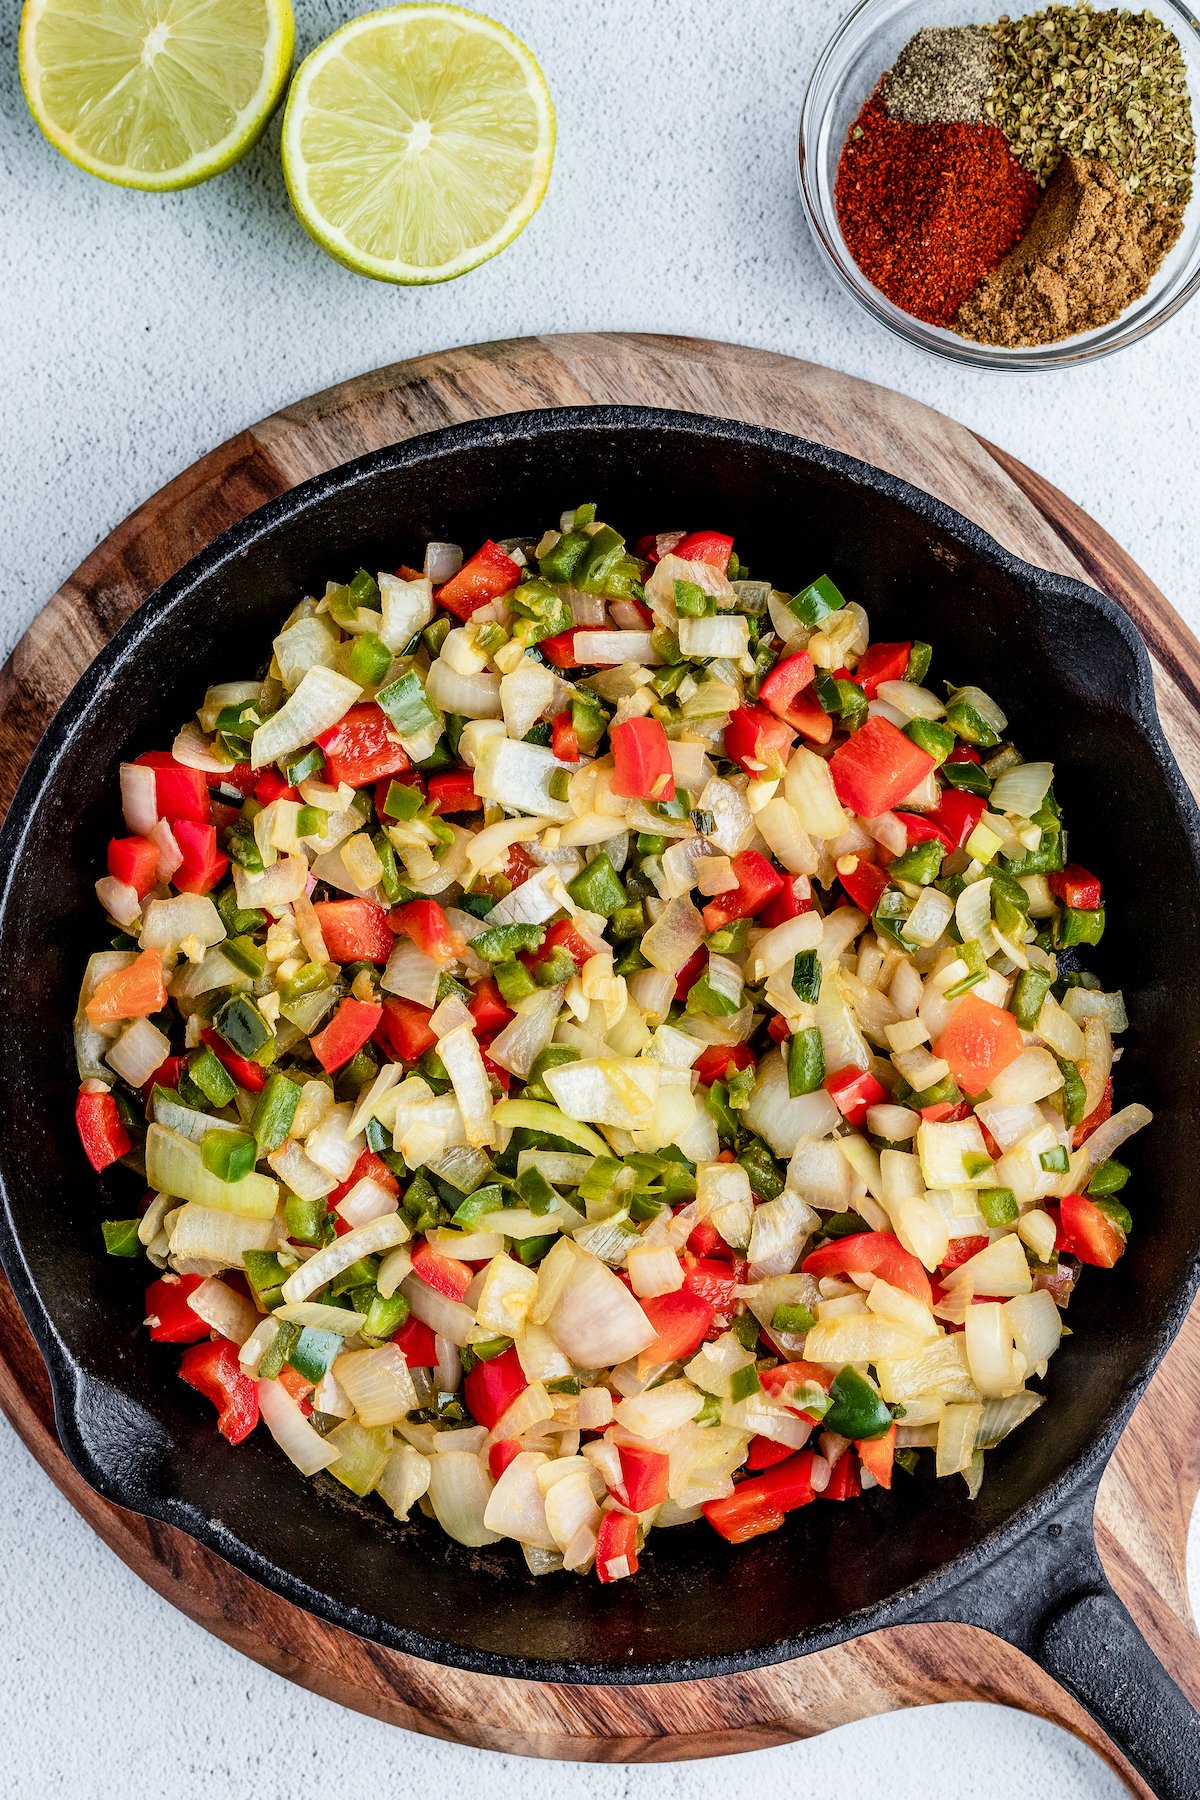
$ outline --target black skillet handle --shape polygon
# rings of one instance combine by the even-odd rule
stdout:
[[[987,1629],[1022,1650],[1083,1705],[1161,1800],[1196,1800],[1200,1792],[1200,1716],[1151,1651],[1128,1612],[1108,1582],[1095,1547],[1093,1519],[1097,1480],[1085,1482],[1054,1520],[1043,1524],[996,1562],[989,1562],[921,1614],[926,1620],[959,1621]]]

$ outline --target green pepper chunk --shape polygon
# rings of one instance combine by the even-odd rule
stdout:
[[[257,1099],[251,1119],[251,1130],[263,1152],[272,1152],[282,1147],[291,1129],[301,1097],[301,1089],[296,1083],[277,1071],[273,1073]]]
[[[1082,1123],[1085,1116],[1086,1090],[1083,1079],[1074,1063],[1055,1057],[1064,1079],[1064,1084],[1057,1096],[1051,1096],[1052,1103],[1056,1100],[1061,1106],[1065,1123],[1072,1127]]]
[[[382,681],[391,666],[392,653],[376,633],[369,631],[356,636],[346,659],[346,671],[349,678],[362,686],[375,686]]]
[[[537,1215],[543,1215],[554,1209],[557,1196],[553,1187],[537,1168],[529,1167],[517,1177],[517,1190],[527,1209]]]
[[[218,1109],[228,1106],[233,1100],[237,1091],[236,1084],[210,1048],[206,1046],[191,1059],[188,1069],[189,1076],[209,1104]]]
[[[730,1399],[735,1404],[750,1398],[754,1394],[761,1391],[761,1381],[755,1364],[749,1364],[734,1371],[730,1378]],[[751,1319],[754,1324],[755,1334],[757,1338],[757,1324],[752,1315],[742,1315]]]
[[[681,617],[698,618],[715,615],[716,609],[715,599],[709,595],[697,584],[688,580],[676,579],[674,583],[674,599],[677,614]]]
[[[1040,1153],[1039,1159],[1042,1170],[1046,1172],[1065,1173],[1069,1165],[1069,1156],[1065,1147],[1057,1146],[1050,1150]]]
[[[303,1378],[315,1385],[321,1381],[344,1348],[343,1340],[339,1334],[310,1327],[303,1327],[293,1348],[287,1353],[286,1360]]]
[[[328,1209],[324,1199],[306,1199],[293,1195],[287,1198],[284,1209],[285,1228],[290,1239],[298,1243],[319,1246],[325,1242],[325,1225]]]
[[[888,869],[889,880],[905,881],[922,886],[930,885],[939,874],[945,851],[944,846],[939,839],[929,839],[912,845],[892,861]]]
[[[1125,1239],[1130,1234],[1133,1224],[1132,1216],[1126,1207],[1113,1197],[1102,1197],[1092,1202],[1116,1228]]]
[[[140,1247],[138,1232],[140,1221],[135,1218],[128,1220],[107,1220],[102,1222],[102,1231],[107,1254],[130,1259],[138,1254]]]
[[[1001,742],[998,732],[969,701],[962,698],[959,692],[951,692],[946,708],[945,717],[947,723],[962,740],[977,748],[993,748]]]
[[[392,820],[407,821],[415,817],[423,805],[423,797],[421,789],[413,784],[407,784],[392,780],[389,784],[388,789],[381,811],[384,816]]]
[[[590,539],[586,532],[574,529],[561,535],[545,554],[538,558],[538,564],[541,574],[549,581],[562,584],[570,584],[588,550]]]
[[[626,892],[606,853],[600,851],[567,885],[567,890],[577,904],[588,911],[610,917],[627,904]]]
[[[986,797],[991,791],[992,781],[982,766],[968,760],[942,763],[940,773],[951,787]]]
[[[1051,987],[1052,977],[1045,971],[1030,968],[1020,972],[1013,991],[1011,1009],[1018,1024],[1024,1030],[1034,1030],[1043,1005]]]
[[[1016,1223],[1019,1216],[1019,1207],[1012,1190],[1004,1187],[978,1190],[977,1201],[982,1215],[989,1228],[998,1228]]]
[[[1113,1157],[1101,1162],[1094,1171],[1087,1185],[1086,1193],[1093,1198],[1111,1195],[1123,1190],[1131,1175],[1128,1167]]]
[[[1105,907],[1088,910],[1070,907],[1064,908],[1056,921],[1054,937],[1057,947],[1070,948],[1085,945],[1097,945],[1103,936],[1105,927]]]
[[[519,952],[536,950],[543,943],[546,933],[545,926],[526,923],[513,923],[490,927],[472,940],[471,948],[478,957],[492,964],[501,964],[513,961]]]
[[[909,659],[905,674],[905,680],[916,685],[921,685],[926,679],[932,662],[933,650],[929,643],[919,640],[914,640],[911,645]]]
[[[805,1332],[813,1327],[816,1322],[815,1314],[806,1305],[798,1304],[781,1304],[775,1308],[771,1321],[771,1330],[776,1333],[789,1334],[797,1334]]]
[[[767,1147],[761,1140],[756,1139],[742,1149],[737,1158],[739,1165],[746,1171],[753,1192],[761,1201],[777,1198],[783,1191],[786,1182],[779,1166]]]
[[[544,1236],[529,1237],[515,1242],[514,1249],[518,1260],[525,1266],[530,1267],[541,1261],[544,1256],[560,1241],[558,1234],[549,1234]]]
[[[214,1027],[226,1043],[240,1056],[254,1060],[274,1042],[274,1032],[254,1002],[243,994],[232,998],[219,1009],[214,1018]]]
[[[787,1041],[785,1049],[789,1097],[796,1098],[815,1091],[823,1084],[826,1072],[822,1036],[819,1027],[812,1027],[793,1034]]]
[[[376,701],[400,736],[407,737],[416,736],[440,721],[440,715],[428,700],[423,681],[415,669],[411,668],[376,694]]]
[[[291,1320],[277,1324],[275,1335],[264,1351],[259,1361],[257,1373],[261,1379],[276,1379],[295,1351],[302,1334],[302,1328]]]
[[[906,736],[933,758],[936,766],[942,767],[953,749],[956,741],[954,731],[937,721],[917,718],[909,721],[903,729]]]
[[[361,1330],[364,1338],[382,1341],[389,1339],[407,1320],[410,1310],[406,1297],[398,1291],[386,1299],[374,1288],[366,1313],[366,1320]]]
[[[831,614],[840,610],[846,605],[846,599],[827,575],[822,575],[807,587],[798,592],[788,604],[791,612],[806,626],[815,627]]]
[[[254,1138],[240,1132],[213,1130],[206,1133],[200,1144],[202,1165],[224,1183],[234,1183],[253,1172],[258,1152]]]
[[[536,991],[536,982],[524,964],[514,961],[496,965],[495,978],[502,997],[508,1006],[513,1007],[522,999]]]
[[[256,1297],[262,1305],[272,1310],[281,1303],[281,1290],[291,1271],[285,1267],[275,1252],[250,1250],[243,1253],[243,1265],[245,1274]]]
[[[858,1440],[880,1437],[889,1431],[893,1423],[893,1414],[870,1381],[851,1365],[847,1365],[834,1377],[829,1390],[830,1404],[823,1421],[824,1428],[846,1438]]]

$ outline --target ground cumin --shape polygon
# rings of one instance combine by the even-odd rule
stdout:
[[[1177,203],[1134,198],[1106,161],[1068,156],[1058,166],[1024,237],[970,295],[958,311],[953,329],[977,341],[1010,347],[1043,345],[1094,329],[1117,318],[1145,290],[1181,231],[1183,209]]]

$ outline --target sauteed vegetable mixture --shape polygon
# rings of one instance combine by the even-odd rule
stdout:
[[[650,1529],[701,1519],[734,1544],[774,1528],[813,1499],[845,1500],[913,1473],[922,1451],[977,1492],[985,1453],[1031,1414],[1081,1263],[1112,1267],[1131,1227],[1119,1148],[1151,1116],[1139,1105],[1112,1112],[1113,1035],[1127,1024],[1124,1001],[1080,965],[1106,926],[1101,882],[1069,857],[1050,762],[1023,760],[991,695],[932,676],[929,644],[870,642],[868,615],[824,574],[793,592],[751,575],[728,537],[709,529],[626,541],[583,505],[537,541],[428,546],[423,569],[357,576],[299,604],[276,636],[268,670],[213,687],[171,746],[121,766],[124,819],[96,892],[119,935],[88,961],[76,1022],[80,1140],[96,1171],[123,1162],[146,1193],[103,1227],[109,1252],[154,1263],[145,1320],[236,1445],[262,1422],[299,1469],[378,1496],[402,1520],[417,1506],[466,1546],[515,1539],[531,1569],[632,1575]]]

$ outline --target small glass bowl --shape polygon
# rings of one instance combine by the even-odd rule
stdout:
[[[1200,195],[1189,202],[1181,236],[1143,296],[1112,323],[1052,344],[1033,347],[1002,347],[979,343],[913,317],[892,303],[860,270],[843,239],[833,199],[839,157],[852,123],[883,75],[915,32],[928,25],[988,24],[1015,7],[1000,0],[960,0],[930,8],[929,0],[861,0],[834,33],[815,66],[803,103],[798,144],[798,171],[801,196],[812,234],[837,278],[863,308],[893,333],[938,356],[979,368],[1021,370],[1060,368],[1090,361],[1138,341],[1180,310],[1200,287]],[[1151,9],[1178,37],[1187,68],[1194,109],[1200,90],[1200,22],[1181,0],[1137,0],[1138,9]],[[1042,0],[1026,0],[1030,11],[1037,10]]]

